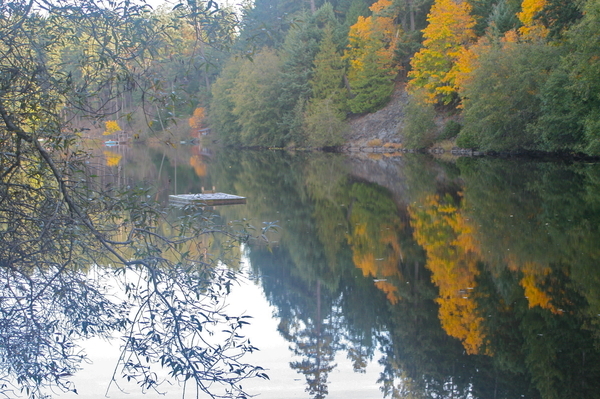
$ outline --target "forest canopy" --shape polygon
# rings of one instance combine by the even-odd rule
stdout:
[[[413,98],[405,126],[410,126],[410,131],[398,130],[398,139],[407,145],[420,147],[445,138],[456,139],[459,146],[495,151],[566,151],[600,155],[598,103],[600,97],[597,32],[600,15],[600,2],[596,0],[559,1],[548,0],[339,0],[328,2],[313,1],[305,3],[282,0],[258,0],[243,10],[241,30],[234,47],[241,54],[250,54],[255,63],[245,61],[244,57],[230,56],[213,86],[210,102],[210,121],[220,139],[227,144],[274,147],[334,147],[344,142],[347,118],[377,111],[387,104],[393,91],[406,89]],[[433,138],[430,127],[414,131],[414,126],[431,126],[426,122],[412,120],[427,115],[436,116],[427,110],[432,107],[450,117],[449,126],[439,126]],[[253,94],[256,101],[248,104],[244,98]],[[251,74],[252,69],[261,70],[260,74]]]

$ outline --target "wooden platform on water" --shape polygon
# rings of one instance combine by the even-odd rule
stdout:
[[[240,196],[229,194],[216,192],[214,193],[191,194],[169,195],[169,202],[174,205],[179,206],[183,206],[193,204],[212,206],[219,205],[223,205],[246,204],[246,198]]]

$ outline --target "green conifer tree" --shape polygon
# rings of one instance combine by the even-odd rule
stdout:
[[[305,139],[302,134],[301,124],[297,122],[302,120],[297,115],[298,103],[305,103],[311,96],[311,87],[309,83],[313,73],[313,60],[318,50],[318,44],[320,33],[312,16],[305,13],[299,20],[306,21],[299,23],[288,32],[281,53],[282,64],[280,74],[280,83],[278,101],[277,105],[280,109],[282,116],[280,122],[281,134],[285,143],[303,143]]]
[[[351,83],[355,96],[348,100],[349,110],[354,113],[360,113],[373,112],[379,109],[386,104],[389,100],[394,88],[392,77],[394,73],[393,69],[389,66],[382,62],[381,58],[377,52],[369,51],[364,58],[364,67],[358,70],[354,78]]]
[[[345,63],[340,55],[337,51],[337,47],[333,35],[333,28],[328,24],[324,29],[323,37],[320,44],[319,49],[314,61],[314,71],[313,78],[310,82],[312,90],[313,99],[321,99],[332,98],[339,109],[343,109],[344,103],[347,96],[343,81],[345,72]]]
[[[310,82],[313,96],[304,117],[304,128],[307,134],[309,145],[315,147],[323,147],[339,145],[342,141],[342,133],[345,127],[344,121],[345,117],[344,111],[347,94],[343,81],[345,70],[345,64],[337,50],[332,27],[330,23],[325,26],[319,49],[314,61],[315,66],[313,78]]]

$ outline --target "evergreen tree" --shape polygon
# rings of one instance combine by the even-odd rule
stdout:
[[[571,93],[575,94],[576,102],[572,105],[575,112],[583,115],[582,121],[584,136],[583,147],[588,154],[600,155],[600,40],[600,0],[588,0],[585,6],[583,19],[567,33],[569,53],[564,59],[563,63],[565,70],[569,72],[571,84],[566,87]]]
[[[351,83],[354,96],[348,100],[350,111],[354,113],[360,113],[373,112],[384,106],[389,100],[394,88],[393,81],[394,70],[390,66],[383,64],[380,56],[375,52],[369,51],[363,59],[363,67],[357,70],[353,76]]]
[[[471,14],[476,22],[473,29],[477,36],[483,35],[490,21],[489,17],[493,10],[499,2],[495,0],[467,0],[471,8]]]
[[[322,100],[328,98],[332,98],[334,103],[342,110],[346,95],[346,90],[343,83],[345,71],[345,63],[340,55],[337,51],[336,43],[334,42],[333,31],[330,25],[327,25],[324,30],[323,37],[319,46],[319,51],[315,57],[314,62],[314,70],[313,77],[310,82],[312,90],[312,98]]]
[[[516,11],[518,8],[518,4],[514,4],[514,1],[505,0],[501,0],[493,6],[489,15],[488,16],[488,25],[491,29],[492,33],[497,37],[501,37],[505,33],[516,28],[520,22],[516,15]]]
[[[564,32],[583,17],[582,6],[582,1],[578,0],[574,1],[550,0],[546,0],[545,7],[534,16],[534,18],[543,24],[548,30],[549,39],[557,39],[561,38]]]
[[[411,95],[405,109],[405,121],[404,126],[401,132],[404,146],[408,148],[426,148],[432,145],[434,141],[436,133],[436,126],[435,119],[436,113],[433,104],[426,102],[427,96],[422,89]]]
[[[342,133],[346,126],[343,122],[345,118],[344,111],[347,92],[343,85],[345,65],[340,55],[337,51],[333,38],[333,32],[330,25],[327,25],[324,30],[323,38],[314,61],[315,68],[313,78],[310,82],[313,95],[308,108],[304,117],[304,126],[309,146],[320,147],[335,146],[342,143]]]
[[[279,47],[283,42],[286,34],[289,29],[294,23],[293,15],[302,10],[304,2],[285,0],[255,0],[243,10],[242,19],[242,29],[237,45],[241,48],[251,52],[258,51],[263,47]]]
[[[478,59],[479,66],[474,70],[472,78],[460,92],[464,97],[464,127],[459,135],[459,139],[486,150],[509,151],[524,149],[537,149],[540,144],[540,138],[533,128],[541,114],[541,90],[548,78],[546,71],[555,68],[559,59],[560,49],[542,44],[526,43],[502,43],[488,48]]]
[[[572,82],[568,72],[562,66],[552,71],[541,90],[541,110],[542,114],[535,127],[536,132],[542,140],[542,149],[548,151],[563,151],[568,150],[583,151],[585,147],[585,138],[583,133],[584,121],[588,110],[577,93],[573,89]]]
[[[320,32],[312,16],[305,14],[300,18],[305,21],[294,26],[288,33],[280,53],[282,62],[280,77],[280,82],[277,106],[281,113],[281,133],[284,143],[303,143],[305,139],[302,134],[301,115],[301,104],[305,103],[311,96],[311,86],[309,82],[313,74],[313,60],[318,50],[318,44]]]
[[[373,1],[356,0],[352,0],[349,6],[349,8],[345,16],[345,23],[346,29],[348,29],[357,22],[359,17],[369,17],[370,13],[369,7],[372,5]]]

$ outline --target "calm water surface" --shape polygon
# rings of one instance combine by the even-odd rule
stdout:
[[[250,380],[245,386],[249,393],[265,398],[598,398],[600,387],[600,165],[594,164],[492,159],[461,159],[445,162],[422,156],[356,158],[335,154],[321,154],[225,150],[213,153],[194,146],[145,148],[141,147],[111,148],[112,164],[104,178],[113,185],[152,184],[157,199],[168,203],[168,194],[201,192],[202,187],[247,197],[247,204],[214,208],[224,222],[239,221],[260,229],[270,223],[276,226],[267,233],[270,243],[251,241],[239,250],[240,267],[248,277],[231,291],[230,312],[250,314],[255,319],[244,331],[261,350],[247,359],[266,368],[271,380]],[[118,351],[108,343],[92,342],[89,351],[93,363],[81,372],[79,398],[102,397],[111,374],[111,353]],[[136,387],[109,391],[110,398],[139,397]],[[176,388],[164,387],[170,398],[180,394]],[[209,251],[219,252],[217,242]],[[121,156],[115,166],[115,153]]]

